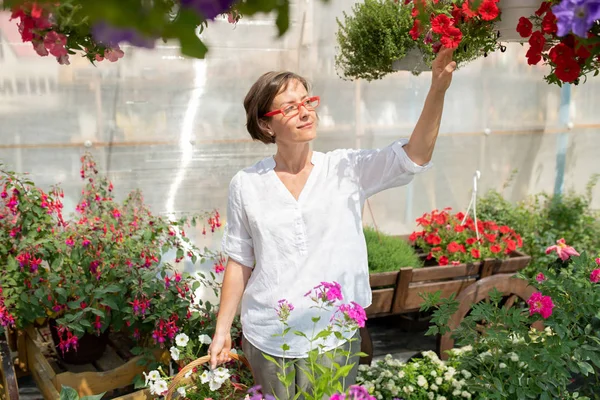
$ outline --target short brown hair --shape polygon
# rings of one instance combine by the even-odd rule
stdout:
[[[267,133],[259,124],[260,119],[267,120],[271,117],[263,117],[264,114],[270,111],[270,107],[275,97],[288,86],[291,81],[298,80],[309,92],[309,86],[306,79],[292,72],[287,71],[279,72],[272,71],[264,74],[252,85],[244,100],[244,106],[246,113],[247,122],[246,127],[252,138],[266,144],[275,143],[275,138]]]

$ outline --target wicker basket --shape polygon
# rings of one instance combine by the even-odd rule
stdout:
[[[206,355],[195,360],[191,362],[181,369],[177,375],[173,378],[169,386],[168,391],[165,397],[165,400],[173,400],[173,397],[176,392],[178,386],[183,383],[190,378],[185,378],[185,375],[192,370],[197,367],[210,362],[210,356]],[[243,356],[234,353],[230,353],[231,358],[240,362],[245,366],[251,371],[250,365],[247,359]]]

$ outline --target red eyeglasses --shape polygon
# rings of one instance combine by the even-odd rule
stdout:
[[[300,102],[286,105],[286,106],[280,109],[271,111],[265,114],[264,113],[264,117],[268,117],[276,115],[281,114],[287,117],[292,117],[296,115],[300,112],[300,108],[302,105],[306,109],[310,111],[314,110],[319,105],[320,101],[320,96],[314,96],[306,99]]]

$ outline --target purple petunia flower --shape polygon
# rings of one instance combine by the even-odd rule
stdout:
[[[156,39],[147,37],[141,34],[134,29],[128,28],[119,28],[102,21],[94,25],[92,31],[92,35],[96,41],[100,42],[110,47],[114,47],[120,43],[127,42],[137,47],[154,48]]]
[[[181,0],[181,6],[192,9],[205,18],[211,20],[217,16],[227,11],[236,0]]]
[[[580,37],[586,38],[589,30],[596,20],[600,20],[600,0],[564,0],[559,4],[551,8],[557,19],[557,25],[558,29],[557,34],[560,37],[565,36],[571,32]]]

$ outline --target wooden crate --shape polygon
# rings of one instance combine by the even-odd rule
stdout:
[[[374,274],[370,274],[370,283],[372,290],[372,304],[366,309],[367,315],[371,318],[405,313],[419,310],[420,305],[423,301],[419,294],[441,291],[443,297],[448,297],[452,294],[458,294],[467,287],[478,280],[496,274],[514,273],[524,268],[529,262],[531,257],[515,250],[507,260],[488,259],[483,261],[470,264],[425,267],[421,268],[404,267],[396,271]]]
[[[152,398],[148,390],[133,391],[131,384],[135,376],[143,372],[144,368],[137,364],[141,357],[135,357],[123,345],[123,341],[112,337],[102,358],[92,364],[78,365],[71,365],[63,363],[58,359],[48,328],[38,328],[30,327],[25,331],[26,355],[19,354],[20,359],[26,359],[28,369],[46,400],[59,400],[62,385],[69,386],[77,390],[80,396],[96,394],[107,392],[106,398],[112,398],[122,400],[148,400]],[[158,358],[168,357],[168,353],[158,352],[154,355]]]

